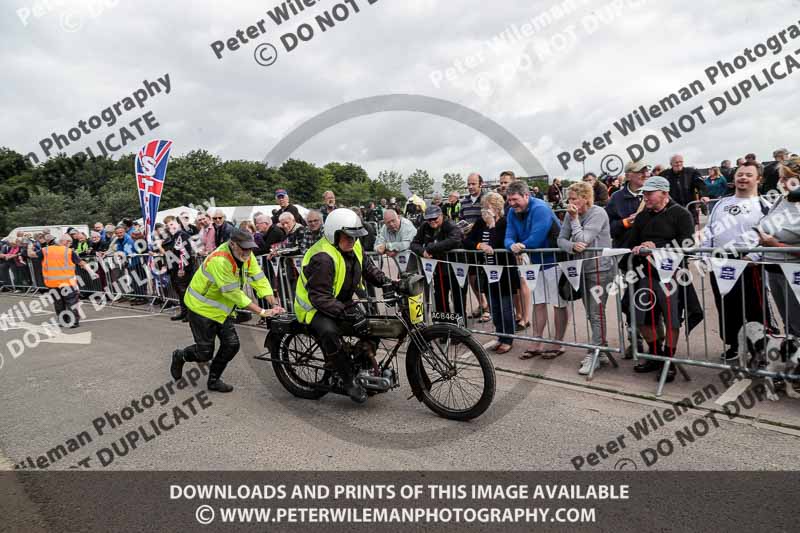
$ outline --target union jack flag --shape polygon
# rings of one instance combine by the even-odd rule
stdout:
[[[165,180],[170,151],[173,144],[171,140],[152,140],[140,149],[135,160],[135,170],[140,203],[144,224],[144,231],[147,242],[151,243],[152,235],[156,221],[156,216]]]

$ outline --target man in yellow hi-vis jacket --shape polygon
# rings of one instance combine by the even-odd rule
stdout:
[[[195,344],[186,348],[175,350],[172,355],[171,374],[176,381],[181,379],[184,362],[211,362],[209,370],[208,390],[220,392],[231,392],[234,388],[221,380],[221,375],[228,364],[239,350],[239,340],[234,325],[234,312],[236,308],[249,310],[264,318],[286,312],[278,305],[268,310],[262,309],[244,293],[243,289],[248,283],[259,298],[266,298],[270,303],[274,302],[272,289],[251,250],[257,247],[251,234],[242,230],[234,229],[229,242],[224,243],[206,257],[201,266],[195,273],[184,297],[184,301],[188,308],[188,317]],[[212,360],[216,336],[220,339],[220,346]]]
[[[359,217],[353,211],[340,208],[329,213],[325,222],[323,237],[306,252],[301,265],[301,272],[297,282],[294,309],[298,321],[309,325],[316,337],[328,363],[336,368],[342,378],[349,396],[356,402],[363,403],[367,398],[366,390],[355,382],[348,353],[342,351],[341,335],[368,336],[368,322],[364,313],[353,299],[356,288],[362,284],[362,277],[378,286],[382,286],[392,281],[375,266],[369,258],[364,256],[359,238],[367,234]]]

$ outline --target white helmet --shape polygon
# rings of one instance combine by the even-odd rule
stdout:
[[[349,209],[343,208],[338,208],[328,214],[324,224],[324,236],[332,245],[336,246],[340,231],[354,238],[365,237],[368,233],[364,227],[360,218],[356,213]]]

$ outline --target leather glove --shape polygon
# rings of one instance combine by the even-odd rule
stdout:
[[[354,331],[357,336],[367,336],[369,333],[369,324],[366,316],[359,306],[353,305],[345,309],[345,319],[351,323]]]

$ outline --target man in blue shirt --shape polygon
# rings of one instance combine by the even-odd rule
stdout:
[[[518,255],[526,249],[555,247],[555,240],[560,231],[560,223],[551,208],[543,201],[532,196],[526,183],[516,180],[507,187],[507,200],[511,210],[508,216],[505,243],[505,247]],[[533,293],[534,318],[533,331],[535,337],[542,337],[548,319],[547,304],[554,306],[555,327],[554,340],[563,340],[568,322],[567,303],[560,298],[558,289],[559,271],[555,264],[555,256],[551,253],[531,253],[530,257],[532,264],[542,264],[539,280]],[[561,349],[542,349],[542,344],[537,342],[519,358],[527,359],[540,355],[544,358],[551,359],[564,353]]]

